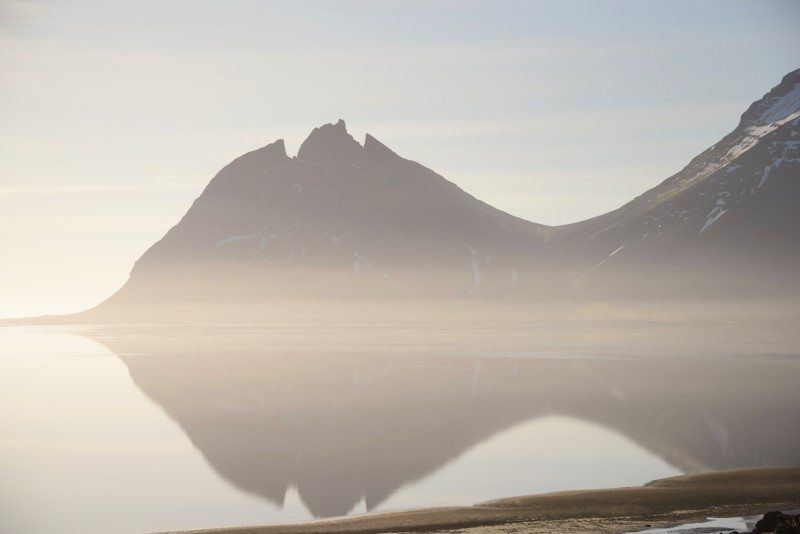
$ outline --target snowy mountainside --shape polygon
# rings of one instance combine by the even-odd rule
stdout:
[[[607,285],[613,292],[615,284],[609,279],[634,270],[655,273],[670,271],[673,275],[691,276],[692,271],[706,278],[723,278],[733,271],[739,271],[751,280],[764,276],[793,277],[800,254],[800,84],[800,69],[787,74],[780,84],[751,106],[742,116],[737,129],[695,158],[680,172],[618,209],[590,220],[558,228],[553,239],[554,247],[574,260],[576,276],[583,280],[597,278],[590,286]]]

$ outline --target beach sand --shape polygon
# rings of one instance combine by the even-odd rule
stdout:
[[[711,516],[720,517],[754,515],[777,509],[792,509],[800,507],[800,467],[734,470],[674,477],[657,480],[640,487],[560,492],[500,499],[466,507],[446,507],[377,513],[292,524],[242,527],[187,531],[183,532],[226,534],[284,534],[410,532],[516,533],[585,532],[620,533],[692,522]]]

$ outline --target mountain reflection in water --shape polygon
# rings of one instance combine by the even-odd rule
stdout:
[[[568,416],[601,425],[625,436],[683,472],[755,466],[797,464],[800,447],[800,421],[797,417],[799,362],[789,354],[748,355],[749,346],[728,347],[722,334],[722,349],[693,344],[691,335],[648,333],[635,335],[604,330],[541,332],[450,330],[421,336],[415,328],[350,332],[346,329],[318,330],[311,344],[307,327],[203,328],[199,327],[96,330],[88,336],[106,345],[125,363],[135,384],[177,422],[212,467],[233,485],[280,505],[292,486],[314,516],[345,515],[363,500],[368,510],[376,508],[400,487],[433,472],[476,445],[521,422],[553,415]]]

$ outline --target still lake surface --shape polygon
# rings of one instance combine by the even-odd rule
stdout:
[[[710,321],[685,323],[506,324],[501,326],[423,324],[301,324],[142,326],[0,327],[0,532],[138,532],[299,521],[322,517],[436,505],[472,504],[500,497],[560,490],[638,485],[665,476],[736,467],[794,465],[800,461],[800,343],[792,321],[761,324]]]

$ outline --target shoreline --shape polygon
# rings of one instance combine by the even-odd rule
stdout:
[[[694,475],[684,475],[656,480],[639,487],[572,491],[503,498],[474,505],[415,509],[318,520],[300,523],[172,531],[184,534],[296,534],[460,531],[465,533],[490,532],[593,532],[618,533],[677,525],[713,516],[722,517],[755,515],[778,509],[792,509],[800,507],[800,467],[781,467],[719,471]]]
[[[226,305],[209,303],[183,304],[165,303],[131,309],[129,313],[101,314],[94,308],[73,313],[0,318],[0,326],[178,326],[188,324],[220,324],[243,325],[284,323],[317,324],[335,324],[343,322],[372,323],[472,323],[504,326],[520,322],[535,322],[545,324],[558,324],[566,321],[592,324],[624,321],[631,324],[684,322],[688,320],[714,321],[720,319],[736,321],[751,320],[788,321],[800,318],[800,305],[797,299],[789,298],[764,297],[755,299],[739,298],[675,299],[524,299],[514,300],[466,298],[460,299],[401,299],[385,301],[367,300],[286,300],[267,303],[233,303]]]

